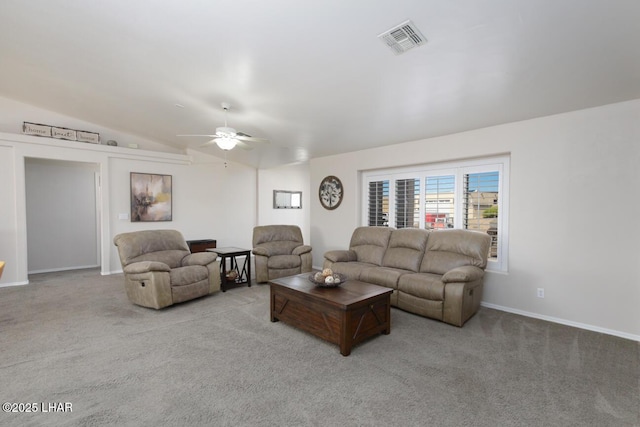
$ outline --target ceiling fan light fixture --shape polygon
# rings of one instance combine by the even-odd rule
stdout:
[[[217,127],[216,130],[216,135],[220,135],[222,137],[226,137],[231,138],[236,137],[237,133],[236,129],[229,127],[226,126],[222,127]]]
[[[220,149],[227,151],[232,149],[236,146],[238,141],[232,138],[225,137],[221,137],[219,138],[214,138],[213,141],[217,144]]]

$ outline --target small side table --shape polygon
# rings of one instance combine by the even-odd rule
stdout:
[[[234,286],[247,284],[249,288],[251,285],[251,267],[250,256],[251,250],[234,247],[224,247],[220,248],[216,248],[206,249],[208,251],[217,253],[221,259],[220,267],[221,273],[221,287],[223,292],[226,292],[228,286]],[[228,274],[233,271],[235,271],[237,275],[234,279],[229,279]],[[244,257],[244,261],[240,267],[236,257]],[[227,269],[227,257],[230,261],[229,269]]]

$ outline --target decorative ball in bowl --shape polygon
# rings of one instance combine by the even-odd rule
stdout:
[[[331,288],[339,286],[347,280],[347,277],[342,274],[338,273],[334,273],[331,269],[326,268],[321,273],[320,271],[312,274],[308,277],[310,281],[319,287],[324,287]]]

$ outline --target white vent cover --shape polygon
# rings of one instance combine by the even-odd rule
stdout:
[[[423,34],[419,31],[411,21],[408,20],[389,30],[377,36],[397,55],[402,54],[408,50],[426,43],[426,39]]]

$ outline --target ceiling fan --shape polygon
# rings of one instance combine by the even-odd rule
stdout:
[[[244,142],[251,142],[268,143],[269,141],[263,138],[253,137],[245,133],[236,131],[236,129],[227,126],[227,113],[231,107],[230,103],[223,102],[221,105],[225,113],[225,125],[222,127],[217,127],[215,134],[201,135],[176,135],[182,137],[186,136],[205,137],[214,138],[201,145],[204,146],[215,144],[221,149],[225,151],[228,151],[238,146],[244,149],[249,150],[254,147]]]

